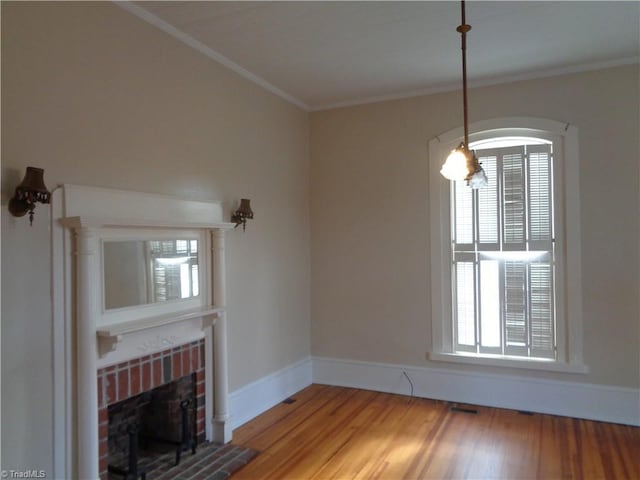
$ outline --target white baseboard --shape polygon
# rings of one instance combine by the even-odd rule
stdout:
[[[281,370],[242,387],[229,394],[229,401],[232,429],[237,428],[297,392],[312,384],[312,363],[311,358],[306,358]]]
[[[313,357],[313,383],[350,387],[406,395],[411,393],[411,385],[402,372],[407,373],[413,383],[415,396],[426,398],[558,415],[639,426],[640,422],[640,389],[627,388],[505,375],[488,374],[422,367],[396,365],[317,357]]]
[[[414,386],[413,394],[417,397],[550,414],[630,425],[640,426],[640,389],[627,388],[505,375],[489,374],[423,367],[408,366],[318,357],[310,357],[302,360],[292,365],[240,388],[230,394],[231,427],[235,429],[302,389],[314,383],[348,387],[406,395],[411,394],[411,386],[403,372],[407,373]]]

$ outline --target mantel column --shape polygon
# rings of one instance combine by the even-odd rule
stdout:
[[[99,277],[98,242],[94,229],[82,227],[75,230],[76,239],[77,293],[76,330],[77,335],[76,350],[77,398],[76,410],[77,414],[77,477],[84,479],[99,479],[98,411],[97,382],[97,345],[95,315],[99,308],[96,281]]]
[[[216,321],[213,328],[213,420],[213,441],[224,443],[231,441],[232,432],[229,420],[228,403],[228,371],[226,310],[226,289],[224,241],[224,229],[214,229],[212,233],[213,292],[213,306],[223,308]]]

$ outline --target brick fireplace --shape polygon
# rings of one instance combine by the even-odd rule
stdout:
[[[208,441],[226,443],[232,440],[228,409],[227,319],[226,309],[225,232],[234,228],[234,224],[225,222],[222,206],[218,203],[191,201],[160,195],[65,184],[52,193],[52,213],[54,333],[54,461],[56,478],[84,478],[95,480],[104,478],[108,461],[108,406],[188,375],[196,377],[196,431]],[[113,285],[104,265],[124,264],[119,257],[115,263],[107,260],[106,242],[148,242],[162,240],[197,243],[197,257],[191,267],[192,282],[199,287],[190,297],[167,301],[153,297],[149,300],[118,307],[109,307],[106,285]],[[114,284],[123,292],[144,291],[151,281],[128,275]],[[147,261],[136,257],[125,265],[134,266]]]
[[[126,400],[188,376],[193,376],[195,383],[195,432],[198,443],[205,439],[205,353],[204,340],[199,340],[117,364],[99,369],[97,377],[98,397],[99,470],[101,480],[108,480],[109,446],[109,406]]]

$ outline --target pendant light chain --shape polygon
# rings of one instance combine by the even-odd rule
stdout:
[[[463,104],[464,126],[464,143],[467,150],[469,145],[468,138],[468,110],[467,87],[466,49],[466,34],[471,30],[471,26],[466,24],[465,1],[461,0],[461,25],[456,29],[461,35],[462,65],[463,89]]]

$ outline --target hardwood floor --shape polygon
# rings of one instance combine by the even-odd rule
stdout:
[[[640,428],[547,415],[520,413],[516,411],[474,406],[478,414],[452,411],[450,403],[347,388],[313,385],[293,396],[295,403],[276,406],[235,431],[233,443],[257,449],[260,453],[251,463],[233,475],[233,480],[380,479],[562,479],[566,478],[585,479],[640,479]]]

